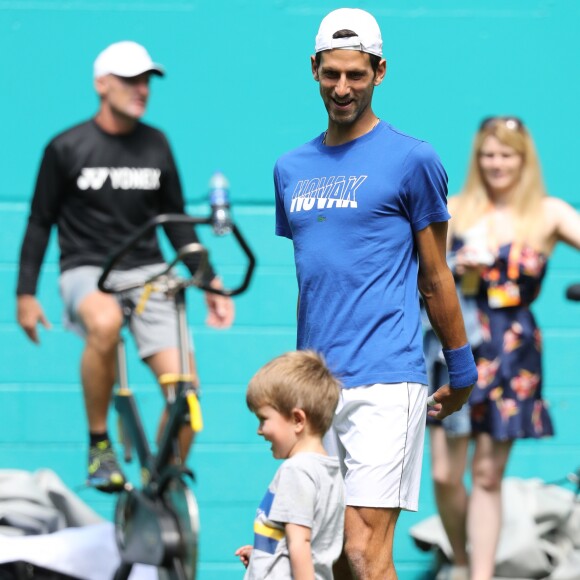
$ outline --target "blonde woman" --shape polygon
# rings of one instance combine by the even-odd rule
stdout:
[[[495,555],[501,526],[501,482],[514,441],[520,438],[537,438],[553,434],[552,424],[544,402],[542,390],[541,335],[530,306],[539,294],[547,263],[557,243],[561,241],[580,250],[580,216],[576,210],[562,200],[547,195],[543,184],[538,158],[530,133],[521,121],[514,117],[492,117],[483,121],[475,138],[467,178],[463,190],[449,201],[450,220],[449,245],[451,262],[462,293],[476,303],[479,318],[482,342],[475,350],[479,379],[470,397],[472,437],[476,440],[472,463],[472,490],[468,497],[462,482],[467,450],[467,437],[450,438],[441,426],[431,426],[432,466],[437,501],[443,524],[455,553],[455,566],[448,577],[490,580],[493,576]],[[467,544],[469,544],[469,569],[467,565]]]

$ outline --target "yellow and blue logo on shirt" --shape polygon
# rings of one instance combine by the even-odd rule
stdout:
[[[277,524],[269,520],[268,516],[275,496],[269,489],[262,500],[258,509],[254,523],[254,548],[270,554],[274,554],[280,540],[284,537],[285,533],[283,525]]]

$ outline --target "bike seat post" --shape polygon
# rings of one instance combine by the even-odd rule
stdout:
[[[175,295],[175,304],[177,312],[178,334],[178,346],[180,357],[181,374],[187,374],[191,373],[190,362],[190,347],[189,332],[187,322],[185,295],[185,289],[181,287]]]
[[[126,353],[126,348],[125,341],[121,335],[117,344],[116,353],[116,372],[118,391],[129,391],[129,386]],[[124,460],[128,463],[132,461],[132,455],[130,435],[119,414],[119,433],[123,447]]]
[[[180,360],[180,369],[182,375],[190,374],[192,370],[190,367],[190,348],[189,331],[187,323],[185,288],[179,289],[174,298],[177,314],[178,338],[178,345]],[[174,443],[174,453],[177,464],[181,464],[181,456],[179,450],[178,440],[176,439]],[[175,401],[177,394],[174,389],[173,394],[173,401]]]
[[[116,353],[116,366],[117,384],[120,389],[129,389],[127,366],[125,342],[122,336],[117,344]]]

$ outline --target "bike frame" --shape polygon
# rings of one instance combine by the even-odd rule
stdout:
[[[173,222],[195,225],[212,225],[212,218],[195,218],[180,214],[163,214],[151,220],[132,236],[123,247],[108,259],[98,283],[99,289],[104,292],[120,294],[143,286],[145,292],[152,290],[154,281],[164,279],[164,293],[173,298],[177,312],[178,346],[180,357],[180,375],[169,377],[172,385],[169,389],[167,421],[160,435],[156,454],[151,449],[128,381],[125,345],[121,338],[117,350],[117,387],[114,397],[115,404],[122,426],[126,460],[130,460],[130,445],[134,446],[141,467],[142,488],[136,490],[129,483],[119,497],[115,516],[117,540],[122,560],[113,580],[127,580],[134,563],[150,564],[167,570],[173,580],[195,580],[197,553],[197,505],[185,482],[185,478],[194,476],[181,462],[178,447],[178,434],[189,418],[194,432],[199,425],[197,394],[189,368],[190,343],[186,315],[185,289],[192,285],[206,291],[226,296],[234,296],[247,290],[255,265],[255,258],[236,225],[232,223],[232,233],[248,259],[245,275],[241,284],[233,289],[215,289],[204,281],[204,269],[207,262],[207,250],[198,243],[191,243],[178,250],[175,258],[166,269],[144,282],[130,283],[114,288],[107,285],[107,279],[116,264],[132,251],[142,238],[158,226]],[[170,275],[172,268],[192,252],[200,255],[201,261],[196,274],[189,280]],[[183,529],[184,517],[186,525],[195,521],[194,529]],[[188,574],[183,559],[191,566]]]
[[[182,380],[177,381],[176,387],[173,399],[169,401],[169,416],[159,438],[157,453],[152,453],[137,407],[136,403],[128,382],[125,346],[123,341],[120,341],[117,350],[118,386],[114,398],[115,407],[122,420],[122,424],[127,431],[124,436],[128,435],[131,443],[135,448],[141,466],[149,476],[149,480],[160,474],[164,466],[168,465],[172,456],[175,460],[175,442],[189,412],[188,396],[198,393],[190,381]],[[185,291],[182,287],[174,296],[177,313],[178,331],[178,348],[180,355],[181,377],[187,377],[189,372],[189,356],[190,348],[186,317]]]

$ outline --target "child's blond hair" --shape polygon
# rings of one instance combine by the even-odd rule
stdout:
[[[313,351],[291,351],[277,357],[258,370],[249,383],[245,400],[250,410],[255,413],[261,406],[268,405],[287,418],[291,416],[293,409],[298,408],[305,412],[311,431],[323,436],[330,427],[338,402],[340,390],[340,382],[332,375],[322,356]]]

